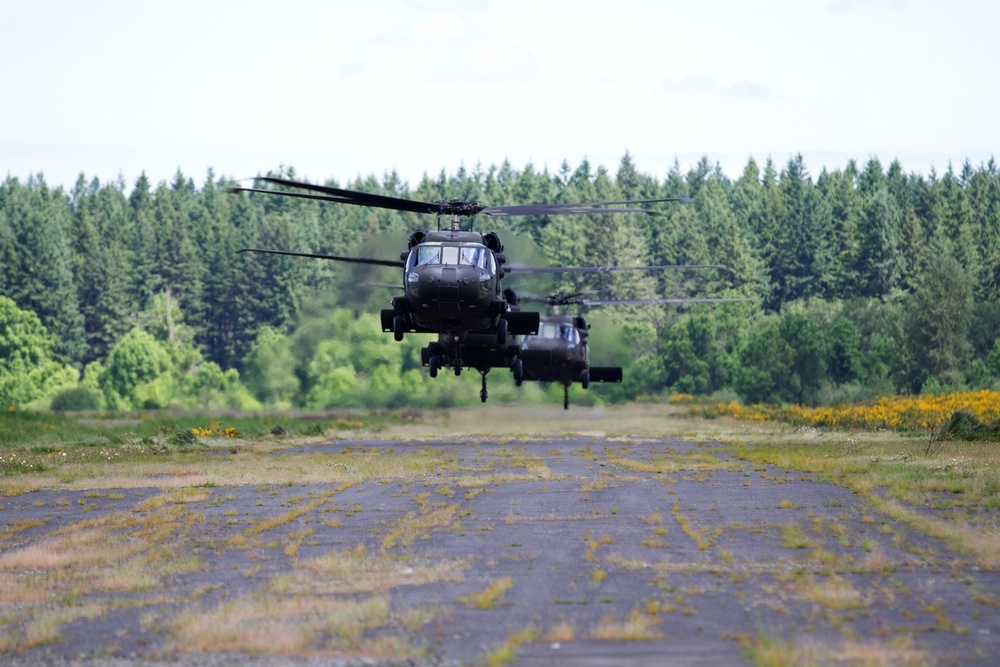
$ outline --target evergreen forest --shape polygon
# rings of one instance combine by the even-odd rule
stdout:
[[[657,215],[607,214],[474,219],[475,229],[499,233],[511,263],[574,266],[720,264],[729,268],[564,275],[541,283],[510,275],[504,282],[521,293],[546,294],[598,291],[602,298],[739,297],[745,301],[674,306],[612,306],[581,311],[591,323],[591,363],[624,367],[624,383],[573,389],[573,403],[610,403],[682,393],[750,403],[831,404],[890,396],[1000,386],[1000,179],[995,162],[925,175],[905,173],[897,160],[886,166],[875,158],[811,176],[800,154],[784,165],[749,160],[740,175],[728,175],[706,158],[685,172],[677,163],[663,179],[640,172],[627,152],[613,173],[604,167],[562,164],[557,172],[504,164],[424,177],[414,188],[393,173],[329,185],[427,201],[463,199],[494,205],[691,197],[696,204],[656,203]],[[477,372],[429,378],[418,353],[431,337],[413,334],[398,343],[380,329],[379,309],[389,307],[398,269],[236,251],[245,247],[397,259],[412,231],[436,226],[433,216],[288,198],[230,194],[232,181],[209,172],[200,185],[179,171],[171,182],[103,183],[80,176],[71,191],[47,186],[43,174],[0,182],[0,405],[14,409],[282,408],[429,407],[479,403]],[[508,371],[491,372],[490,401],[561,402],[562,387],[514,386]],[[296,179],[294,168],[281,168],[269,175]]]

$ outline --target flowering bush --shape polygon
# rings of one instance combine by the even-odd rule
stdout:
[[[735,402],[717,405],[715,411],[738,418],[757,421],[771,419],[797,424],[843,429],[884,429],[904,431],[927,431],[939,429],[958,411],[966,411],[982,423],[989,423],[1000,420],[1000,392],[983,390],[981,391],[931,395],[884,397],[872,403],[822,407],[791,406],[787,407],[757,405],[745,406]]]

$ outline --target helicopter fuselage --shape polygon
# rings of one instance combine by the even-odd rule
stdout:
[[[473,232],[428,232],[420,242],[412,246],[407,254],[403,273],[404,295],[393,300],[394,309],[408,312],[414,327],[440,332],[465,332],[492,328],[508,307],[501,294],[498,262],[499,240],[494,236],[496,250],[487,247],[484,235]]]
[[[566,387],[577,381],[587,388],[590,382],[622,382],[622,371],[621,367],[595,367],[590,365],[590,351],[587,341],[589,326],[582,316],[550,315],[541,317],[538,335],[524,336],[521,341],[521,355],[524,380],[559,383]]]
[[[584,372],[589,368],[589,348],[586,341],[586,326],[582,318],[565,315],[541,316],[538,335],[522,337],[521,352],[525,380],[556,382],[565,385],[580,381]]]
[[[501,289],[502,266],[505,261],[500,240],[497,234],[450,230],[445,231],[416,232],[411,236],[409,250],[402,253],[404,294],[393,298],[392,309],[382,311],[383,330],[395,332],[398,338],[403,332],[438,333],[453,339],[463,340],[471,332],[496,333],[501,325],[505,343],[507,330],[512,334],[527,333],[537,329],[537,313],[511,313]]]

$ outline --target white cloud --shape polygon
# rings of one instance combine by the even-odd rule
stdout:
[[[453,50],[429,62],[428,77],[433,82],[442,83],[482,84],[513,80],[528,80],[532,77],[536,69],[534,61],[529,53],[516,47],[473,46],[466,50]]]
[[[743,80],[732,84],[723,84],[710,75],[690,75],[679,79],[669,79],[664,81],[659,88],[661,93],[676,95],[705,96],[720,96],[747,99],[768,99],[775,95],[764,85]]]
[[[448,14],[437,14],[429,20],[417,25],[411,30],[411,34],[421,40],[428,41],[433,41],[451,39],[463,36],[466,31],[462,23],[452,15]]]

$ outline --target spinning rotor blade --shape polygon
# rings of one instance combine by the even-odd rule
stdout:
[[[650,270],[683,269],[713,268],[725,271],[731,271],[728,267],[722,265],[702,264],[663,265],[641,266],[580,267],[538,267],[522,265],[508,265],[504,264],[503,271],[508,274],[537,274],[560,273],[601,273],[619,271]]]
[[[384,266],[402,268],[405,264],[401,261],[385,260],[327,255],[297,252],[277,250],[253,248],[244,248],[237,251],[238,253],[249,252],[283,255],[322,259],[354,263]]]
[[[483,207],[481,213],[496,217],[531,215],[588,214],[611,213],[643,213],[651,215],[661,215],[663,212],[640,208],[607,208],[611,206],[625,206],[636,204],[667,202],[694,203],[694,199],[673,197],[669,198],[600,202],[518,205]]]
[[[313,192],[320,193],[325,196],[309,195],[281,190],[276,190],[233,188],[234,191],[245,191],[321,200],[349,204],[420,213],[442,213],[440,204],[421,202],[407,199],[367,193],[285,179],[270,177],[257,177],[253,180],[258,180],[277,185],[296,188]]]
[[[749,301],[749,299],[743,298],[653,298],[651,299],[620,299],[598,300],[581,299],[571,302],[574,304],[589,306],[620,305],[645,305],[668,304],[699,303],[713,303]]]
[[[634,299],[593,299],[579,298],[582,296],[597,293],[592,291],[569,294],[560,294],[541,297],[530,295],[518,296],[519,301],[543,303],[549,306],[566,306],[573,305],[594,306],[617,305],[647,305],[693,303],[712,303],[746,301],[750,300],[745,298],[701,298],[693,297]]]
[[[230,192],[244,192],[277,195],[411,212],[444,215],[474,216],[480,213],[496,217],[540,215],[620,213],[643,213],[651,215],[662,215],[660,211],[632,207],[631,205],[668,202],[693,203],[693,199],[676,197],[668,198],[598,202],[487,206],[474,202],[458,200],[427,202],[374,194],[280,178],[259,176],[253,180],[280,186],[309,191],[307,193],[286,190],[234,187],[230,188]]]

